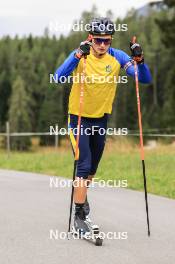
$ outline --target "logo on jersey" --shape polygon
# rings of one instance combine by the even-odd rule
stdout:
[[[112,73],[112,69],[111,65],[107,65],[106,68],[106,72],[110,73],[111,71]]]

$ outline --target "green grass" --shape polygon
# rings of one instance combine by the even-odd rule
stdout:
[[[7,158],[7,154],[3,151],[0,152],[0,168],[32,172],[62,176],[70,178],[72,177],[73,163],[73,157],[70,149],[64,147],[56,151],[52,149],[40,149],[34,152],[12,152],[9,158]],[[99,167],[96,178],[107,180],[107,179],[120,180],[128,180],[128,188],[138,190],[143,190],[143,184],[142,167],[139,152],[139,148],[135,146],[125,145],[109,145],[106,149]],[[158,148],[151,150],[146,150],[145,153],[146,172],[147,178],[148,192],[159,195],[165,196],[171,198],[175,198],[175,147],[168,145],[166,146],[159,146]]]

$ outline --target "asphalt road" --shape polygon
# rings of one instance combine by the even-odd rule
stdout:
[[[44,175],[22,172],[4,170],[0,170],[0,263],[5,264],[60,264],[64,263],[75,264],[79,263],[88,264],[94,263],[99,264],[175,264],[175,200],[149,195],[150,216],[151,228],[151,237],[147,238],[146,220],[144,198],[144,193],[116,188],[91,188],[89,191],[89,199],[92,207],[91,214],[91,218],[100,225],[102,231],[107,235],[109,231],[115,233],[115,239],[105,239],[102,247],[97,247],[93,244],[85,240],[65,239],[60,239],[60,233],[67,231],[68,218],[70,195],[70,188],[50,188],[50,177]],[[123,232],[127,232],[127,239],[121,239]],[[59,182],[63,178],[57,178]]]

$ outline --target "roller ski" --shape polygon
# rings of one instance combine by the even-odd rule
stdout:
[[[85,239],[94,242],[96,246],[102,246],[103,240],[103,239],[100,235],[100,233],[98,225],[94,225],[92,222],[89,217],[89,205],[87,201],[87,199],[83,207],[81,208],[76,207],[75,210],[74,220],[74,224],[72,227],[72,234],[80,238],[81,239]]]

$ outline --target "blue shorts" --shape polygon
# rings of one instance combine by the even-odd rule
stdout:
[[[79,143],[79,158],[77,166],[77,171],[76,176],[86,179],[89,175],[93,175],[97,172],[98,165],[102,156],[105,144],[106,136],[107,123],[108,119],[108,115],[106,113],[103,117],[99,118],[92,118],[82,117],[81,120],[81,129]],[[78,117],[77,115],[70,114],[69,117],[68,125],[73,152],[75,153],[76,140]]]

